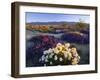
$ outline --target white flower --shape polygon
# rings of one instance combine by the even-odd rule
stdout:
[[[49,59],[45,58],[45,62],[48,62],[48,60]]]
[[[69,47],[68,52],[71,52],[71,49]]]
[[[62,44],[60,43],[58,43],[57,46],[62,46]]]
[[[43,51],[43,54],[49,54],[53,52],[53,51],[50,47],[50,49]]]
[[[78,56],[78,59],[80,59],[80,56]]]
[[[53,51],[53,49],[49,48],[48,53],[52,53]]]
[[[73,53],[77,53],[77,49],[76,48],[72,48],[71,51]]]
[[[68,48],[70,47],[70,43],[65,43],[65,47]]]
[[[78,62],[77,58],[74,58],[72,61],[72,65],[76,65]]]
[[[48,54],[48,51],[46,50],[42,52],[44,53],[42,54]]]
[[[56,48],[54,48],[54,53],[58,54],[59,52],[60,51]]]
[[[51,65],[54,63],[50,62]]]
[[[68,51],[62,51],[62,53],[66,53]]]
[[[42,61],[40,57],[39,62]]]
[[[67,58],[69,56],[65,53],[64,52],[64,57]]]
[[[80,56],[77,56],[77,60],[79,63],[80,57]]]
[[[44,54],[41,58],[42,62],[43,60],[44,62],[45,58]]]
[[[46,66],[46,64],[43,65]]]
[[[55,60],[59,59],[58,58],[55,54],[54,59]]]
[[[51,53],[49,56],[49,58],[52,58],[54,54],[55,53]]]
[[[48,56],[47,54],[45,58],[49,59],[48,58]]]
[[[42,60],[44,63],[45,61],[44,66],[48,65],[45,63],[49,62],[50,65],[53,65],[53,62],[51,61],[48,60],[50,59],[54,59],[56,61],[60,60],[58,61],[62,62],[67,59],[68,60],[72,62],[70,64],[74,65],[79,63],[80,57],[77,52],[77,49],[75,47],[71,48],[70,47],[70,43],[66,43],[64,44],[59,43],[55,46],[57,47],[51,48],[50,48],[47,50],[43,51],[43,56],[39,59],[40,63]],[[64,60],[62,56],[60,56],[58,58],[59,53],[60,54],[64,56],[64,58],[67,58],[65,59]],[[59,65],[60,65],[60,64],[59,63]]]
[[[70,52],[66,55],[68,55],[68,60],[71,60],[72,56],[72,54]]]
[[[62,61],[63,61],[62,57],[60,57],[59,60]]]
[[[73,55],[74,57],[78,57],[78,54],[77,53],[73,53]]]

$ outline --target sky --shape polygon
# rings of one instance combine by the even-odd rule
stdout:
[[[58,14],[54,13],[38,13],[30,12],[26,12],[25,15],[26,23],[35,22],[59,22],[63,21],[70,22],[79,22],[80,19],[86,23],[89,23],[90,21],[90,16],[89,15],[85,15],[73,14],[60,14],[56,13]]]

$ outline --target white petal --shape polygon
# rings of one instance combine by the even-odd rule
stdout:
[[[46,66],[46,64],[43,65]]]
[[[45,62],[48,62],[48,59],[46,57]]]
[[[43,54],[47,54],[48,52],[46,49],[43,53]]]
[[[46,57],[48,60],[48,55]]]
[[[53,54],[51,53],[49,56],[49,58],[52,58]]]
[[[64,57],[67,58],[69,56],[65,53],[64,52]]]
[[[60,56],[59,60],[62,61],[63,60]]]
[[[51,61],[50,64],[53,64]]]
[[[53,51],[50,47],[48,51],[50,53],[52,53]]]
[[[44,55],[43,55],[41,60],[44,61],[45,57]]]
[[[59,59],[58,58],[55,54],[54,59],[55,60]]]

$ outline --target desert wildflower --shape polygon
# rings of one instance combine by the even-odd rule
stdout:
[[[50,49],[44,51],[42,56],[39,60],[39,61],[44,63],[44,66],[56,64],[57,65],[62,65],[60,64],[61,63],[64,64],[62,63],[69,65],[67,64],[74,65],[75,65],[79,63],[80,59],[80,57],[78,53],[76,48],[75,47],[71,48],[70,47],[70,46],[72,44],[68,43],[63,44],[59,43],[55,46],[57,47],[52,48],[48,48]],[[59,60],[60,62],[59,64]]]
[[[63,61],[62,56],[61,58],[60,56],[59,61]]]
[[[56,54],[54,57],[54,60],[57,60],[58,58]]]
[[[66,55],[68,55],[68,60],[71,60],[72,56],[72,54],[70,52]]]
[[[78,63],[77,58],[73,58],[75,59],[72,59],[72,64],[75,65]]]
[[[57,46],[62,46],[62,44],[60,43],[58,43]]]
[[[50,62],[51,66],[53,63],[54,62]]]
[[[49,58],[52,58],[54,54],[55,53],[51,53],[49,56]]]
[[[65,43],[65,47],[68,48],[70,47],[70,43]]]
[[[54,50],[54,53],[58,54],[59,52],[60,51],[56,48],[52,49]]]

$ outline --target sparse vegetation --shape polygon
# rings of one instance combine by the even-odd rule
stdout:
[[[89,29],[88,23],[87,25],[84,21],[80,19],[79,22],[76,23],[76,30],[80,31]]]

